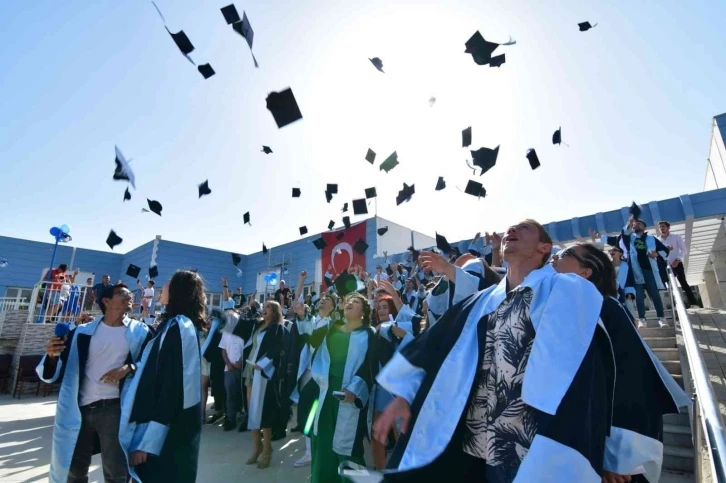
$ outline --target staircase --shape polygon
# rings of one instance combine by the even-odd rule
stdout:
[[[694,452],[689,415],[687,409],[682,409],[681,413],[664,415],[664,427],[663,442],[664,446],[662,483],[693,482]],[[684,384],[681,364],[677,347],[675,330],[672,325],[673,321],[671,310],[666,310],[666,317],[671,327],[667,328],[658,328],[657,319],[654,312],[645,313],[649,328],[639,330],[640,334],[664,366],[680,386]]]

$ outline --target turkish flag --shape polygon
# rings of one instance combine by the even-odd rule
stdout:
[[[359,240],[366,241],[366,226],[367,220],[358,223],[351,225],[350,229],[345,229],[328,232],[321,234],[327,246],[322,251],[321,263],[324,273],[328,273],[332,274],[334,278],[345,270],[352,272],[352,266],[359,265],[365,269],[366,265],[366,258],[365,254],[360,254],[353,249],[355,243]],[[345,232],[339,241],[337,237],[341,232]]]

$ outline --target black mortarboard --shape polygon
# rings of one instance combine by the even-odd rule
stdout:
[[[273,153],[272,149],[268,146],[265,146],[263,145],[262,153],[263,151],[265,154],[269,154]]]
[[[303,117],[290,87],[282,91],[270,93],[266,100],[267,109],[271,112],[278,127],[281,128],[302,118]]]
[[[640,219],[642,214],[642,211],[640,207],[634,202],[633,202],[629,209],[629,213],[636,219]]]
[[[250,222],[250,212],[245,212],[243,216],[243,224],[249,224]]]
[[[369,247],[369,246],[364,240],[360,239],[355,242],[355,243],[353,247],[356,252],[362,255],[366,253],[365,252]]]
[[[398,165],[399,163],[397,159],[397,153],[394,151],[380,166],[380,170],[385,170],[386,172],[387,173]]]
[[[116,167],[113,176],[113,180],[123,180],[128,181],[135,190],[135,177],[133,172],[128,162],[123,155],[120,150],[116,145],[115,148],[115,161]]]
[[[552,138],[552,143],[555,144],[561,144],[561,127],[560,127],[553,133]]]
[[[471,145],[472,139],[472,129],[473,128],[469,127],[462,131],[462,147],[467,147]]]
[[[344,213],[348,211],[348,203],[346,202],[343,207],[341,211]]]
[[[204,182],[198,185],[198,193],[200,199],[202,196],[211,194],[212,190],[209,187],[208,180],[205,180]]]
[[[540,166],[540,162],[536,153],[535,149],[529,149],[527,152],[526,156],[532,169],[534,170]]]
[[[356,291],[358,285],[357,280],[353,275],[349,274],[347,270],[345,270],[339,274],[334,283],[335,288],[337,293],[341,296],[345,296],[351,293]]]
[[[233,265],[238,266],[241,261],[241,256],[235,253],[231,253],[232,261],[233,261]]]
[[[439,177],[437,182],[435,190],[438,191],[442,190],[446,188],[446,184],[444,179],[443,177]]]
[[[492,52],[500,45],[495,43],[486,41],[478,30],[466,43],[465,53],[471,54],[476,64],[481,65],[485,65],[489,63],[491,59]]]
[[[345,235],[345,233],[343,230],[336,235],[336,240],[340,241]],[[350,224],[349,224],[345,227],[348,228],[349,228]]]
[[[299,231],[301,236],[302,236],[308,233],[308,230],[306,226],[301,226],[303,227],[299,227]]]
[[[202,64],[197,67],[198,71],[202,74],[205,79],[207,79],[216,74],[214,70],[209,63],[206,64]]]
[[[158,277],[158,269],[157,265],[153,265],[155,266],[150,267],[148,273],[150,279],[154,279],[154,278]]]
[[[106,240],[107,245],[113,250],[114,247],[122,243],[123,239],[118,236],[115,232],[116,231],[111,230]]]
[[[236,22],[232,24],[235,31],[243,37],[244,37],[247,42],[250,49],[252,49],[253,45],[254,36],[254,32],[248,19],[245,12],[243,12],[243,17],[241,21]]]
[[[346,229],[350,228],[351,224],[350,222],[350,218],[349,216],[345,216],[344,218],[343,216],[343,222]]]
[[[596,26],[598,24],[591,25],[590,22],[587,21],[585,22],[578,23],[579,31],[583,32],[587,31],[592,28]]]
[[[368,213],[366,201],[365,199],[356,199],[358,200],[353,200],[353,210],[355,215],[367,214]]]
[[[268,250],[264,243],[263,244],[262,249],[262,253],[265,254],[269,253],[268,252]]]
[[[376,188],[374,187],[370,188],[365,189],[365,195],[366,199],[368,199],[373,198],[377,196]]]
[[[436,234],[436,245],[440,250],[446,254],[452,251],[452,247],[444,236],[437,233]]]
[[[127,187],[125,190],[124,195],[124,200],[123,198],[124,203],[126,200],[131,200],[131,195]]]
[[[227,6],[220,9],[228,25],[233,24],[241,20],[239,15],[234,5],[232,4]]]
[[[332,200],[333,194],[326,190],[325,193],[326,200],[329,204],[331,200]]]
[[[370,164],[374,164],[376,153],[372,150],[369,148],[368,150],[365,158]]]
[[[373,57],[375,58],[369,58],[369,59],[376,69],[383,73],[385,73],[383,70],[383,63],[381,59],[377,57]]]
[[[173,33],[166,27],[165,27],[167,31],[170,35],[181,52],[189,61],[193,63],[193,62],[188,56],[195,48],[186,34],[181,29],[178,33]]]
[[[129,264],[126,271],[126,275],[130,277],[135,279],[139,277],[140,272],[141,268],[133,264]]]
[[[396,204],[399,205],[410,200],[412,196],[415,192],[415,185],[408,186],[405,182],[403,185],[403,189],[399,191],[399,192],[396,198]]]
[[[336,184],[327,184],[326,189],[326,191],[330,193],[331,194],[337,194],[338,192],[338,185]]]
[[[379,236],[383,236],[388,231],[388,227],[386,226],[387,227],[382,227],[377,230],[377,232]]]
[[[473,196],[482,197],[486,197],[486,191],[482,184],[473,180],[470,180],[467,185],[465,189],[465,193]]]
[[[301,190],[298,188],[292,188],[292,197],[296,198],[300,197],[301,193]]]
[[[500,54],[500,55],[492,57],[489,63],[490,67],[499,67],[503,64],[505,63],[506,59],[505,54]]]
[[[495,149],[491,149],[483,147],[475,151],[471,151],[473,165],[481,168],[480,176],[495,166],[499,149],[499,145]]]
[[[319,250],[323,250],[327,245],[322,237],[319,238],[313,241],[314,246]]]
[[[160,202],[153,200],[151,200],[147,199],[148,206],[150,211],[153,212],[159,216],[161,216],[161,212],[163,208]]]
[[[328,230],[332,230],[334,228],[335,224],[336,223],[332,220],[331,219],[328,225]]]

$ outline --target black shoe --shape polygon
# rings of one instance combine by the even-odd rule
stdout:
[[[224,431],[230,431],[236,428],[236,425],[233,423],[226,421],[225,422],[223,428]]]
[[[290,430],[291,433],[295,433],[302,432],[303,428],[299,425],[298,425],[291,429]]]
[[[213,424],[220,420],[220,419],[224,417],[224,413],[222,412],[216,412],[210,416],[207,420],[207,424]]]
[[[248,421],[244,421],[237,426],[237,431],[240,432],[244,432],[248,431],[247,422]]]
[[[278,432],[273,432],[272,437],[272,441],[278,441],[286,438],[286,431],[280,431]]]

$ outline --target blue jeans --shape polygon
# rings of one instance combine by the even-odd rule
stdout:
[[[242,402],[241,371],[238,369],[237,369],[224,372],[224,383],[226,391],[226,419],[227,423],[232,424],[236,423],[236,419],[237,413],[242,409]]]
[[[636,305],[639,318],[645,318],[645,291],[647,291],[650,298],[653,303],[658,318],[664,318],[664,311],[661,297],[657,287],[655,276],[652,271],[643,270],[643,275],[645,284],[635,284],[636,296]]]

